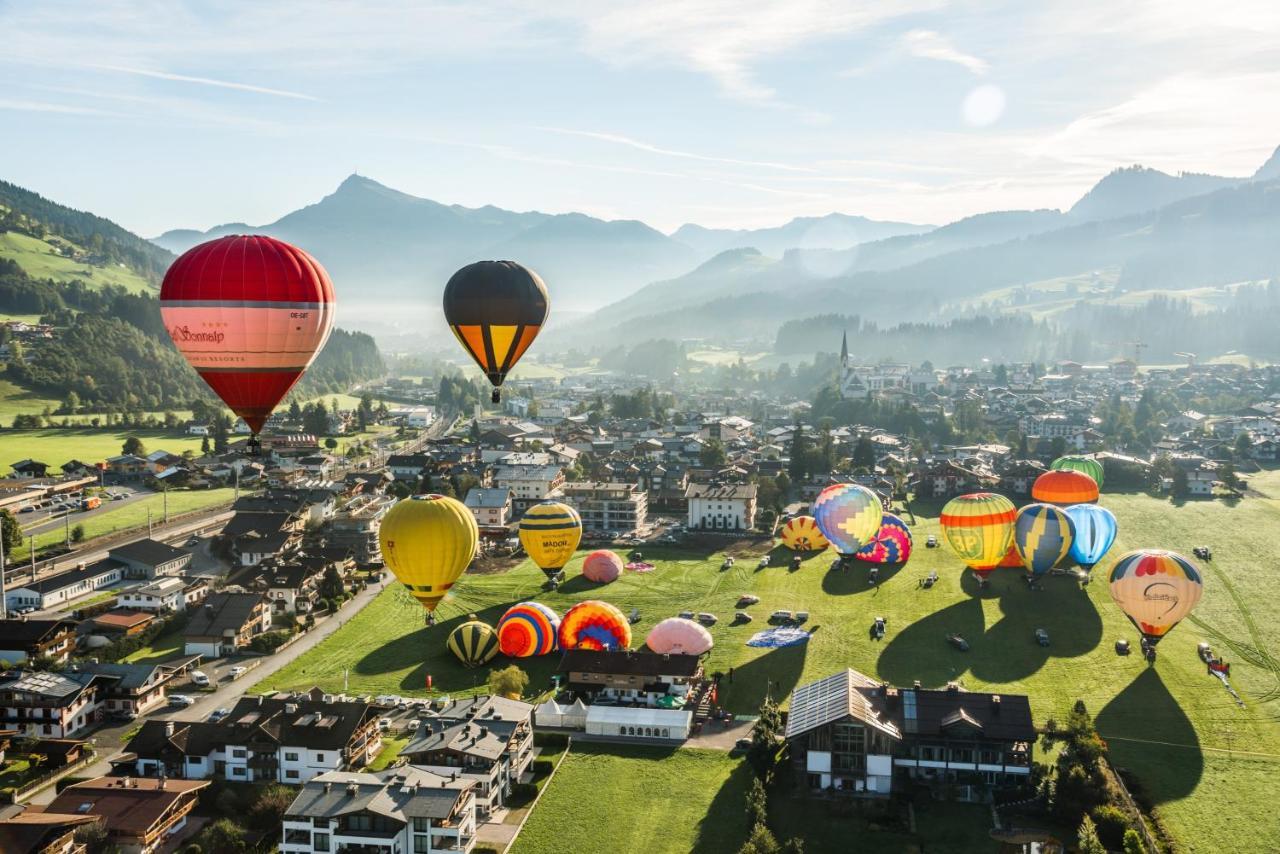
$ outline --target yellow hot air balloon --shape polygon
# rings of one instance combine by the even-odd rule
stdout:
[[[379,540],[385,564],[428,612],[432,612],[474,558],[478,545],[478,527],[470,511],[456,499],[434,494],[412,496],[399,502],[386,514],[381,524]]]
[[[519,523],[519,539],[524,549],[550,580],[554,580],[559,572],[572,557],[581,540],[582,524],[580,516],[572,506],[556,501],[544,501],[530,508]]]
[[[1113,599],[1149,643],[1154,645],[1191,612],[1202,596],[1203,580],[1200,573],[1188,559],[1174,552],[1151,549],[1128,552],[1118,559],[1110,574],[1110,591]]]
[[[1013,542],[1016,508],[1009,499],[995,493],[974,493],[955,497],[943,507],[940,520],[945,539],[958,556],[981,578],[985,578],[1006,557]]]

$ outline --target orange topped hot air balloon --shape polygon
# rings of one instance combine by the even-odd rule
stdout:
[[[177,348],[213,391],[250,427],[256,437],[269,415],[310,365],[330,335],[336,303],[332,283],[322,266],[306,252],[285,242],[261,235],[224,237],[198,245],[179,257],[165,275],[160,294],[161,316]]]
[[[500,402],[500,388],[507,374],[530,346],[545,323],[550,306],[546,286],[535,272],[513,261],[481,261],[462,268],[451,277],[444,290],[443,305],[446,319],[458,340],[494,386],[492,401]]]
[[[1097,482],[1090,476],[1082,471],[1064,469],[1050,471],[1038,476],[1032,487],[1032,497],[1038,502],[1063,506],[1093,503],[1099,499],[1099,490]]]

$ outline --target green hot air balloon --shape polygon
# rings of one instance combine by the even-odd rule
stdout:
[[[1100,490],[1103,484],[1104,476],[1104,467],[1102,463],[1094,458],[1076,455],[1067,455],[1055,459],[1049,467],[1053,470],[1073,470],[1089,475],[1097,484]]]

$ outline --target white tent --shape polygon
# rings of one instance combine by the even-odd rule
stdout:
[[[578,729],[583,729],[586,724],[588,713],[588,707],[579,699],[569,705],[561,705],[550,699],[535,708],[534,713],[534,721],[536,726]]]
[[[588,707],[585,725],[587,734],[595,735],[666,740],[683,740],[689,737],[693,716],[692,712],[684,710],[671,710],[646,707],[593,706]]]

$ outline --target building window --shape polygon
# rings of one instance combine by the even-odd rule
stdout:
[[[297,761],[299,757],[297,752],[287,752],[283,755],[286,761]]]
[[[242,748],[234,748],[232,751],[232,757],[238,759],[242,759],[246,758],[247,754],[246,750]]]
[[[299,772],[296,770],[287,770],[285,773],[286,779],[295,780],[299,778]]]
[[[316,833],[313,838],[313,843],[312,847],[314,851],[321,852],[328,852],[330,849],[330,836],[326,833]]]
[[[322,751],[316,754],[316,761],[321,763],[325,761],[325,755]]]
[[[432,851],[431,846],[431,839],[427,836],[415,836],[413,840],[413,851],[417,854],[428,854]]]
[[[285,844],[306,846],[311,840],[311,836],[306,829],[286,829],[284,840]]]

